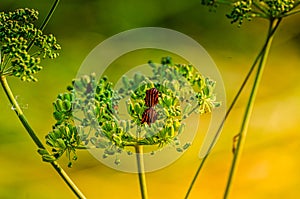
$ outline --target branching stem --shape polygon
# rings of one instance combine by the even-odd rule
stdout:
[[[202,159],[192,181],[186,194],[185,199],[187,199],[194,185],[203,166],[209,155],[211,150],[215,143],[217,139],[218,138],[224,124],[231,112],[236,103],[240,96],[249,79],[262,55],[265,50],[266,46],[265,44],[262,49],[256,58],[250,69],[247,74],[238,91],[230,105],[221,123],[220,124],[218,129],[213,139],[213,140],[208,149],[207,155]]]
[[[268,39],[267,39],[261,50],[255,59],[241,86],[230,105],[216,133],[212,142],[209,147],[207,154],[201,161],[196,172],[192,181],[185,196],[185,199],[187,199],[188,198],[193,187],[208,157],[212,148],[214,145],[221,131],[224,124],[232,110],[241,94],[250,77],[257,65],[259,61],[261,62],[263,56],[266,57],[266,49],[270,47],[269,45],[272,42],[267,40],[271,39],[270,38]],[[272,38],[279,24],[280,20],[279,20],[274,28],[270,28],[268,33],[268,37],[272,37],[271,38],[272,41]]]
[[[296,9],[298,10],[293,10],[282,15],[282,17],[285,17],[290,16],[295,14],[300,13],[300,9]]]
[[[265,44],[266,47],[260,59],[260,60],[255,78],[254,82],[248,101],[243,119],[241,127],[239,133],[239,137],[237,145],[232,162],[232,163],[227,183],[224,195],[224,199],[228,198],[232,183],[233,178],[236,172],[237,167],[241,154],[244,144],[248,127],[249,125],[250,117],[253,109],[254,103],[259,85],[262,77],[263,71],[267,61],[268,55],[270,48],[274,35],[275,32],[279,25],[281,21],[281,19],[271,19],[270,22],[269,30]]]

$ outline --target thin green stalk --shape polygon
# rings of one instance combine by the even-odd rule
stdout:
[[[300,13],[300,9],[296,10],[294,10],[289,12],[282,15],[282,17],[285,17],[290,16],[295,14]]]
[[[42,24],[39,29],[42,31],[43,31],[49,21],[53,14],[55,10],[58,5],[60,0],[55,0],[48,14],[44,20]]]
[[[185,199],[187,199],[193,187],[204,164],[210,153],[212,148],[218,137],[221,131],[224,124],[232,110],[238,99],[245,86],[249,79],[257,63],[257,62],[261,56],[262,53],[260,53],[257,57],[254,63],[248,72],[243,82],[233,100],[224,117],[214,137],[212,142],[209,147],[207,154],[202,160],[196,172],[192,181],[186,194]],[[263,52],[264,48],[263,48],[261,52]]]
[[[147,199],[148,197],[146,181],[144,166],[143,151],[143,146],[141,145],[135,145],[136,156],[137,160],[138,173],[140,188],[141,194],[141,198],[143,199]]]
[[[208,155],[208,153],[201,161],[199,166],[190,185],[188,190],[186,194],[184,199],[188,199],[188,198],[195,183],[202,168],[204,164],[206,159],[207,159]]]
[[[259,4],[257,3],[259,2],[254,1],[252,2],[255,7],[256,8],[262,12],[264,17],[266,18],[268,15],[268,8],[266,8],[263,6]]]
[[[1,79],[1,84],[13,108],[19,119],[34,142],[36,144],[38,148],[45,149],[45,147],[37,136],[36,134],[29,124],[28,121],[23,113],[23,112],[16,100],[8,84],[7,80],[5,76],[1,76],[0,81]],[[50,162],[53,167],[62,178],[64,181],[77,197],[81,199],[85,199],[85,197],[72,181],[66,173],[59,165],[58,163],[54,161],[55,162]]]
[[[7,71],[6,67],[11,60],[11,56],[9,55],[4,55],[3,60],[2,62],[1,60],[1,71],[4,71],[2,72],[3,74],[6,69]]]
[[[218,129],[214,137],[212,142],[209,147],[206,156],[202,159],[192,181],[186,194],[185,199],[187,199],[194,185],[203,166],[211,151],[211,150],[215,143],[222,129],[224,124],[232,110],[241,94],[250,77],[263,53],[265,51],[266,45],[264,45],[262,49],[255,59],[255,60],[247,74],[238,91],[230,105],[221,123],[220,124]]]
[[[257,92],[263,72],[267,59],[270,48],[274,35],[275,32],[280,23],[281,19],[270,19],[270,24],[268,34],[266,41],[266,47],[264,52],[260,60],[260,62],[257,71],[252,89],[249,98],[246,108],[241,127],[239,133],[239,137],[236,150],[235,151],[227,183],[224,195],[224,199],[227,199],[228,196],[232,185],[232,181],[235,174],[236,173],[237,165],[241,156],[241,154],[244,144],[248,127],[249,125],[250,118],[253,108]]]
[[[53,14],[55,10],[58,5],[60,0],[55,0],[48,14],[42,23],[39,29],[42,31],[43,31],[49,21]],[[34,38],[29,44],[27,48],[27,51],[29,51],[33,45],[34,43]]]

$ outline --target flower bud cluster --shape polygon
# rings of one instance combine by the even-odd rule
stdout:
[[[239,28],[245,20],[249,21],[253,19],[258,17],[263,18],[270,20],[283,18],[283,17],[287,16],[292,13],[291,11],[300,4],[300,0],[240,0],[236,1],[228,0],[201,0],[201,4],[213,8],[217,7],[219,4],[223,4],[230,5],[232,8],[230,13],[226,15],[231,21],[231,23],[238,23]]]
[[[38,11],[26,8],[24,9],[18,9],[12,12],[4,13],[6,12],[0,12],[0,54],[1,52],[0,61],[0,71],[1,75],[14,76],[19,78],[23,81],[37,81],[37,79],[34,75],[42,69],[42,66],[40,65],[41,59],[47,57],[52,59],[58,56],[58,52],[61,48],[52,34],[46,35],[40,30],[36,28],[34,24],[38,18]],[[29,51],[31,47],[35,47],[30,52]]]
[[[159,149],[168,144],[173,144],[180,153],[187,148],[190,144],[186,143],[181,146],[179,137],[184,133],[184,129],[186,125],[184,120],[194,113],[198,113],[202,114],[210,111],[218,105],[215,97],[214,90],[215,82],[199,74],[192,65],[177,64],[173,64],[170,57],[164,57],[159,65],[149,62],[149,65],[152,69],[153,75],[146,75],[136,72],[131,78],[124,75],[122,81],[120,88],[114,88],[112,83],[108,81],[108,77],[103,77],[97,82],[95,74],[85,75],[77,79],[73,80],[72,85],[68,87],[68,92],[59,95],[53,104],[54,110],[53,116],[56,120],[56,123],[46,137],[47,143],[52,149],[53,155],[44,155],[42,159],[52,161],[57,159],[66,153],[69,158],[70,166],[73,160],[77,159],[76,150],[83,148],[97,148],[103,150],[103,159],[112,156],[116,156],[126,150],[128,154],[133,153],[127,148],[139,145],[150,146]],[[120,161],[117,157],[115,163],[119,165]],[[127,117],[120,117],[125,113]]]

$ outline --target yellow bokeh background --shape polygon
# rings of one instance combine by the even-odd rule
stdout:
[[[183,1],[177,0],[157,1],[147,1],[131,0],[127,1],[81,0],[62,0],[45,31],[55,34],[62,46],[60,57],[55,60],[44,60],[44,68],[38,75],[38,83],[25,83],[15,78],[7,78],[30,123],[42,140],[54,123],[52,117],[52,104],[58,93],[64,92],[66,87],[76,75],[81,63],[90,51],[102,41],[117,33],[133,28],[151,26],[170,28],[188,35],[200,43],[208,52],[214,60],[222,74],[226,89],[227,103],[231,102],[262,45],[267,31],[267,22],[260,19],[245,23],[241,28],[231,25],[225,15],[229,10],[221,7],[215,12],[209,12],[207,8],[202,6],[199,0]],[[255,104],[243,153],[229,198],[236,199],[277,199],[288,198],[292,199],[300,197],[300,172],[299,168],[300,134],[300,86],[299,82],[300,66],[300,15],[295,15],[283,20],[274,40]],[[42,162],[35,146],[19,122],[3,92],[0,92],[0,198],[6,199],[25,198],[61,199],[76,198],[49,164]],[[137,175],[119,172],[104,166],[86,151],[80,151],[78,159],[71,169],[67,168],[67,161],[64,157],[59,162],[85,195],[89,198],[108,198],[113,199],[122,198],[139,199],[140,193]],[[248,85],[225,125],[221,135],[198,178],[190,196],[191,199],[195,198],[214,199],[222,198],[232,158],[231,148],[233,136],[238,132],[252,81]],[[210,117],[205,115],[199,129],[199,133],[189,150],[173,164],[161,170],[146,174],[149,195],[149,199],[183,199],[199,163],[198,152]],[[52,1],[2,0],[0,4],[1,12],[23,7],[37,8],[40,13],[39,24],[50,8]],[[140,58],[135,57],[131,59],[158,59],[156,53],[153,58],[144,57]]]

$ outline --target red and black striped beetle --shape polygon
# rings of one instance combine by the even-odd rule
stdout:
[[[159,92],[156,88],[152,88],[146,91],[146,95],[144,101],[145,99],[145,105],[150,108],[148,108],[143,112],[141,124],[145,123],[146,122],[149,126],[156,121],[157,117],[157,114],[155,110],[154,111],[154,107],[158,102]]]
[[[145,100],[145,105],[148,107],[154,107],[158,102],[159,91],[155,88],[152,88],[146,91],[146,96],[144,100]]]
[[[151,108],[147,108],[143,113],[142,118],[141,124],[142,122],[142,124],[146,122],[149,126],[156,121],[157,117],[157,114],[153,107],[149,107]]]

